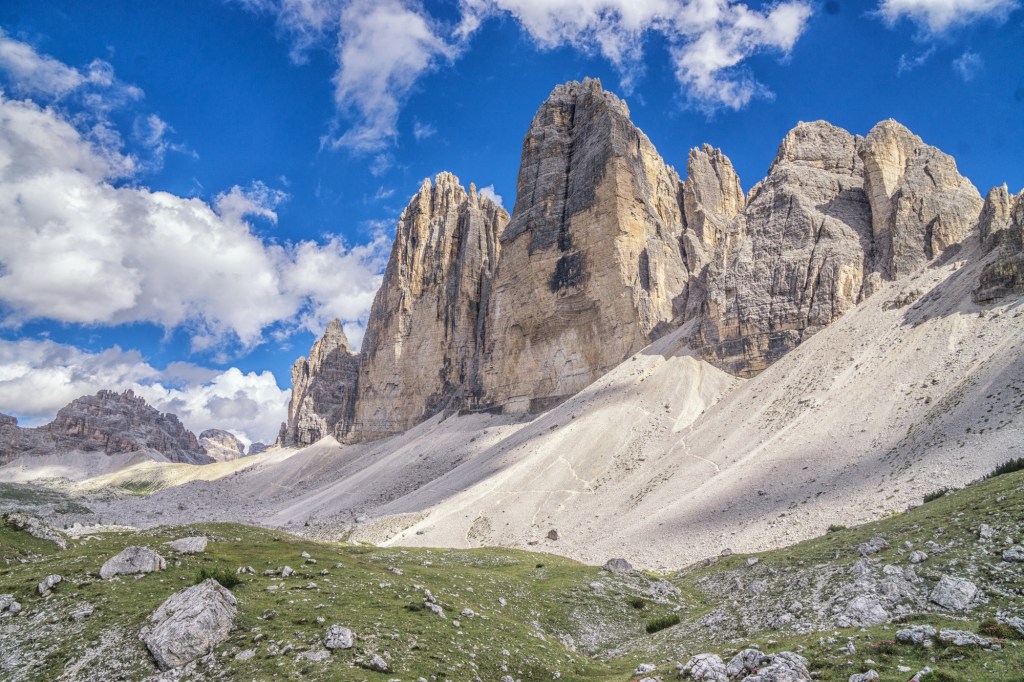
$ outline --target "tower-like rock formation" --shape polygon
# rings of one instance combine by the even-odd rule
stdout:
[[[734,374],[752,376],[819,329],[833,321],[859,300],[871,235],[871,212],[863,187],[863,165],[857,153],[856,140],[849,132],[823,122],[801,123],[786,136],[766,177],[751,190],[744,208],[725,229],[727,243],[717,246],[717,266],[706,273],[707,302],[700,315],[698,342],[708,360]]]
[[[646,136],[631,123],[625,102],[602,89],[598,81],[589,79],[557,86],[535,116],[524,140],[513,218],[501,236],[501,257],[490,299],[483,401],[513,411],[533,411],[573,394],[650,342],[653,329],[676,317],[678,301],[688,278],[678,242],[682,232],[681,183],[675,171],[664,163]]]
[[[459,407],[480,393],[479,364],[488,323],[487,306],[499,252],[498,237],[508,221],[508,213],[470,185],[468,193],[451,173],[441,173],[432,181],[426,180],[399,219],[395,240],[382,286],[374,300],[364,338],[358,396],[352,438],[365,439],[402,431],[447,407]]]
[[[359,355],[353,352],[339,320],[331,320],[323,337],[313,344],[308,358],[300,357],[292,366],[292,393],[288,413],[288,421],[282,425],[277,444],[292,447],[309,445],[330,434],[342,439],[350,429],[354,416],[359,374]]]
[[[1005,187],[989,194],[982,216],[983,234],[986,229],[986,221],[991,219],[987,226],[988,244],[996,249],[995,260],[985,267],[980,277],[978,289],[974,293],[975,302],[984,304],[991,303],[1009,295],[1024,295],[1024,192],[1019,193],[1015,198],[1008,194]],[[999,211],[1005,207],[1005,213],[1000,216]]]
[[[858,147],[864,163],[865,187],[871,206],[874,250],[873,268],[887,279],[895,279],[916,270],[954,244],[961,242],[976,225],[983,202],[976,188],[960,174],[952,157],[928,145],[898,122],[889,119],[876,125]]]

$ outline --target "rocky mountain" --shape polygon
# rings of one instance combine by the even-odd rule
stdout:
[[[650,140],[630,121],[627,105],[592,79],[557,86],[536,114],[525,136],[512,218],[446,173],[425,182],[400,219],[389,265],[371,313],[361,355],[345,352],[320,363],[300,361],[293,372],[293,402],[279,443],[304,446],[330,433],[343,442],[374,439],[405,430],[440,411],[480,410],[534,414],[564,401],[664,334],[685,327],[691,351],[734,376],[753,377],[877,291],[883,282],[906,279],[927,265],[952,257],[973,234],[1001,255],[980,279],[978,301],[1022,286],[1019,220],[1013,217],[1021,204],[1004,189],[993,190],[985,202],[949,157],[894,121],[882,121],[862,138],[823,121],[799,124],[785,136],[767,175],[745,195],[733,166],[723,152],[708,145],[690,150],[685,181],[659,156]],[[334,348],[340,325],[317,343]]]
[[[292,394],[288,411],[288,421],[282,425],[277,443],[290,447],[308,445],[328,435],[344,436],[350,429],[354,416],[356,392],[359,378],[359,356],[353,352],[339,320],[334,320],[328,326],[324,336],[313,345],[308,358],[300,357],[292,366]]]
[[[201,447],[205,449],[208,456],[215,461],[230,461],[245,456],[245,446],[234,434],[220,429],[207,429],[200,434],[198,440]]]
[[[103,389],[94,396],[84,396],[73,401],[59,411],[53,421],[46,425],[34,428],[18,428],[16,418],[0,415],[0,464],[5,464],[22,455],[57,455],[73,452],[100,452],[109,455],[147,451],[157,453],[168,461],[201,464],[212,461],[193,433],[187,430],[174,414],[158,412],[130,390],[120,393]]]
[[[499,236],[508,221],[508,214],[470,185],[468,193],[451,173],[441,173],[432,182],[426,180],[399,219],[395,241],[383,282],[372,307],[364,339],[353,430],[358,438],[371,438],[403,431],[445,408],[459,408],[482,393],[479,365],[488,333],[488,304],[499,254]]]

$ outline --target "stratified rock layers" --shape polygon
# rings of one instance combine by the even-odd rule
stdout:
[[[365,336],[353,435],[362,439],[403,431],[445,408],[457,408],[476,399],[480,394],[479,365],[485,337],[489,331],[487,305],[499,252],[498,236],[508,223],[508,214],[472,186],[468,193],[451,173],[440,173],[433,183],[426,180],[399,219],[395,241],[383,282],[372,307]]]
[[[679,240],[682,231],[681,186],[677,173],[665,164],[645,135],[630,122],[627,106],[593,80],[558,86],[536,114],[524,141],[513,217],[501,238],[501,256],[490,304],[483,387],[485,403],[502,405],[508,411],[534,411],[573,394],[650,342],[651,331],[677,316],[676,303],[689,277],[682,261]]]

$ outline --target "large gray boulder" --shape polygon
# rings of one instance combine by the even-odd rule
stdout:
[[[12,594],[2,594],[0,597],[0,617],[11,615],[12,616],[18,614],[22,609],[21,604],[17,602]]]
[[[604,570],[614,574],[627,574],[633,572],[633,567],[627,560],[620,558],[614,558],[608,560],[602,567]]]
[[[54,574],[46,576],[43,581],[38,584],[37,589],[38,593],[42,596],[48,596],[54,587],[63,580],[62,576]]]
[[[862,595],[850,601],[839,619],[841,625],[866,626],[876,625],[888,621],[889,614],[876,598]]]
[[[698,654],[690,659],[680,672],[681,677],[688,676],[697,682],[729,682],[725,664],[717,654]]]
[[[940,581],[928,596],[930,601],[952,611],[962,611],[968,609],[978,595],[978,587],[973,583],[965,579],[948,576],[943,576]]]
[[[328,649],[351,649],[354,644],[354,635],[350,629],[336,624],[329,627],[325,634],[324,643]]]
[[[144,628],[140,635],[160,669],[165,671],[182,666],[211,651],[228,637],[238,609],[233,594],[213,579],[208,579],[203,582],[173,594],[149,617],[151,625]]]
[[[130,546],[104,563],[100,570],[100,576],[104,579],[109,579],[122,574],[128,575],[147,574],[156,571],[163,571],[166,567],[166,560],[151,548],[139,546]]]

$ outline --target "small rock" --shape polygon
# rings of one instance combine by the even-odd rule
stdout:
[[[620,558],[614,558],[607,561],[603,566],[603,570],[607,571],[614,574],[627,574],[633,572],[633,567],[627,560]]]
[[[234,659],[237,661],[246,661],[252,659],[256,653],[256,649],[247,649],[242,651],[235,655]]]
[[[296,660],[298,661],[303,660],[311,662],[321,662],[330,658],[330,652],[322,649],[320,650],[310,651],[306,651],[299,654]]]
[[[37,589],[38,593],[42,596],[46,596],[49,595],[53,587],[54,587],[63,580],[62,576],[54,574],[46,576],[43,581],[38,584]]]
[[[282,577],[288,577],[294,574],[294,570],[289,566],[285,565],[281,572]]]
[[[560,536],[558,530],[554,529],[550,529],[546,535],[547,539],[555,541],[559,540]]]
[[[16,615],[18,613],[22,610],[20,603],[15,600],[12,594],[4,594],[0,596],[0,616]]]
[[[992,538],[993,533],[993,529],[989,525],[985,524],[981,524],[978,529],[978,536],[979,540],[988,540]]]
[[[787,625],[793,622],[794,618],[793,614],[789,613],[783,613],[777,617],[772,621],[771,626],[774,629],[782,629]]]
[[[929,600],[949,610],[960,611],[968,609],[978,594],[978,589],[975,584],[965,579],[952,577],[947,575],[942,577],[939,582],[929,595]]]
[[[147,547],[137,546],[129,546],[103,564],[100,570],[100,576],[104,579],[110,579],[117,575],[132,575],[145,574],[166,569],[166,560],[156,552]]]
[[[207,537],[198,536],[196,537],[189,537],[183,538],[170,542],[166,543],[170,548],[179,553],[186,554],[204,553],[207,545]]]
[[[992,644],[992,639],[981,637],[972,632],[959,630],[948,629],[944,629],[939,632],[938,637],[941,641],[947,644],[957,646],[988,646]]]
[[[758,557],[748,557],[746,561],[747,566],[753,566],[760,562]]]
[[[924,552],[919,550],[914,550],[909,556],[909,562],[912,564],[918,564],[923,562],[928,559],[928,555]]]
[[[604,587],[603,583],[599,582],[590,582],[590,588],[595,592],[600,593],[604,593]]]
[[[874,682],[879,680],[880,678],[877,672],[873,669],[866,672],[866,673],[850,675],[849,682]]]
[[[1019,545],[1015,545],[1002,552],[1002,560],[1009,562],[1014,562],[1019,563],[1024,562],[1024,546]]]
[[[881,536],[877,536],[864,543],[858,544],[858,551],[864,556],[875,554],[885,550],[890,547],[889,543]]]
[[[306,559],[310,558],[311,556],[308,552],[304,551],[302,551],[300,555],[301,558]]]
[[[656,665],[647,663],[642,663],[637,666],[634,672],[635,675],[645,675],[654,672],[656,669]]]
[[[73,620],[81,620],[90,616],[94,613],[94,607],[90,604],[86,603],[82,603],[72,610],[70,614]]]
[[[388,663],[380,655],[374,654],[370,659],[360,663],[361,667],[378,672],[389,672],[390,670]]]
[[[897,631],[895,635],[896,640],[900,642],[917,646],[930,646],[931,639],[935,637],[936,633],[936,629],[929,625],[918,625],[910,628]]]
[[[353,647],[354,643],[354,636],[351,630],[336,624],[329,627],[325,633],[324,642],[325,646],[329,649],[349,649]]]

